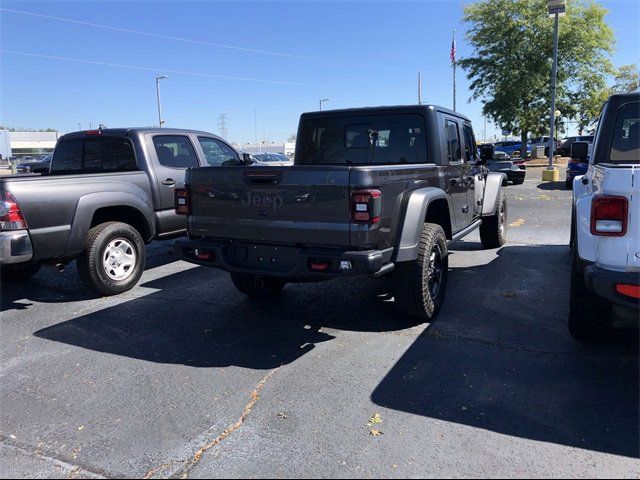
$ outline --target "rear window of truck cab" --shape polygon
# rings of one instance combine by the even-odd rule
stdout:
[[[640,102],[630,102],[619,107],[613,132],[609,156],[609,160],[614,163],[640,163]]]
[[[137,170],[137,164],[132,144],[129,139],[120,137],[88,137],[84,138],[63,139],[56,146],[51,164],[51,174],[88,173],[127,171]]]
[[[296,160],[297,165],[346,165],[404,164],[427,163],[425,124],[424,117],[416,114],[399,114],[397,115],[379,115],[308,119],[303,121],[300,142],[300,156]]]

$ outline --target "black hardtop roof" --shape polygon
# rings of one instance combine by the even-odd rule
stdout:
[[[461,118],[470,122],[468,117],[460,113],[444,107],[428,104],[430,105],[408,105],[386,106],[365,107],[344,109],[326,110],[302,113],[301,120],[309,118],[329,118],[343,116],[372,115],[373,114],[390,114],[423,113],[429,110],[433,110]]]

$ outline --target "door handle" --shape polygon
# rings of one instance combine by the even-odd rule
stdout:
[[[166,178],[162,183],[163,185],[170,186],[174,186],[176,182],[172,179],[170,178]]]

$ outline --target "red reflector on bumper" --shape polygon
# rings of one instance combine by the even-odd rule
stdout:
[[[314,261],[310,262],[310,266],[311,270],[322,271],[326,271],[329,267],[329,263],[327,262],[312,262]]]
[[[196,249],[194,251],[194,255],[196,259],[201,260],[207,261],[215,259],[214,258],[214,253],[209,251]]]
[[[640,285],[616,284],[616,291],[621,294],[627,296],[635,298],[640,299]]]

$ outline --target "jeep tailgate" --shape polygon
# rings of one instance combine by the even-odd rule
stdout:
[[[235,167],[197,168],[188,171],[186,179],[191,196],[191,214],[188,220],[189,235],[217,238],[235,239],[249,242],[317,245],[348,246],[350,239],[349,167],[335,166],[294,166],[279,168],[233,166]]]

